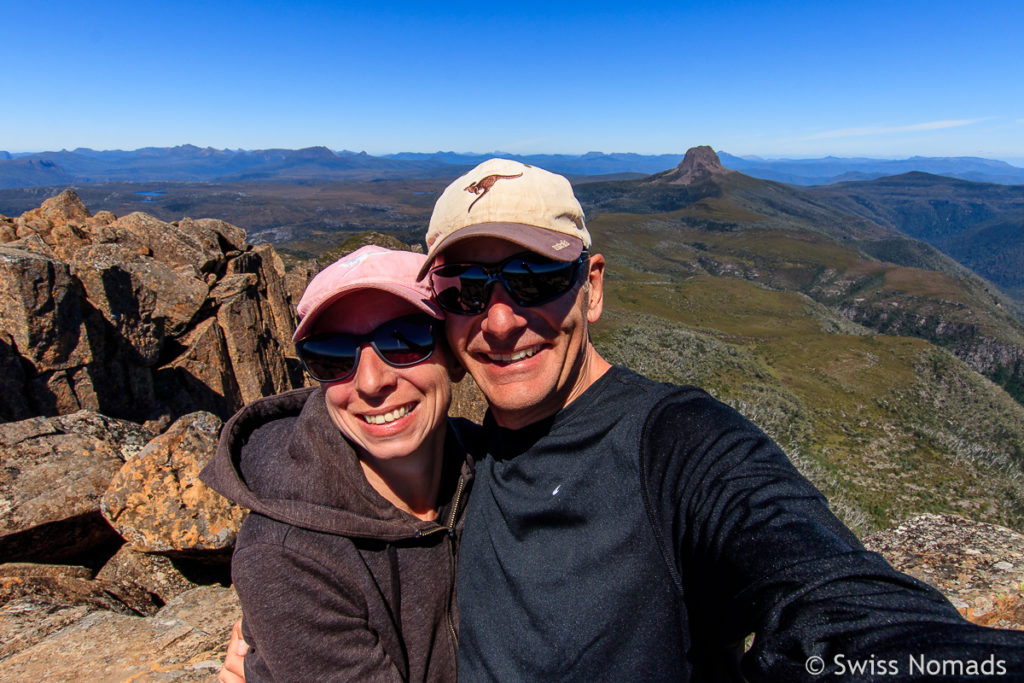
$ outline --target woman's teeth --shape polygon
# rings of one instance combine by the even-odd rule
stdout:
[[[412,409],[408,406],[404,406],[387,413],[374,415],[363,415],[364,420],[369,424],[373,424],[378,425],[392,422],[408,414]]]

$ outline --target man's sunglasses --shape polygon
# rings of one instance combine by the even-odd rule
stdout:
[[[426,315],[418,314],[395,319],[385,323],[366,335],[355,335],[343,333],[329,333],[316,335],[305,338],[296,343],[297,353],[308,373],[316,380],[322,382],[334,382],[350,378],[355,372],[362,347],[367,343],[386,364],[398,368],[411,366],[427,360],[433,354],[439,321]]]
[[[485,265],[477,263],[454,263],[437,266],[430,270],[430,283],[438,303],[445,311],[459,315],[476,315],[485,311],[494,282],[500,282],[517,305],[525,307],[537,306],[553,300],[568,292],[575,285],[582,265],[587,262],[589,254],[584,250],[576,260],[569,262],[555,261],[531,252],[514,255],[495,265]]]

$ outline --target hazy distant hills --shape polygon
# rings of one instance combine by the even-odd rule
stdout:
[[[867,182],[845,183],[808,189],[809,194],[845,211],[929,243],[994,283],[1010,295],[1024,302],[1024,187],[970,182],[916,172]]]
[[[315,147],[297,150],[278,149],[247,151],[220,150],[185,145],[171,148],[147,148],[131,151],[100,151],[81,149],[13,156],[9,159],[0,159],[0,187],[9,188],[72,182],[81,183],[174,181],[181,182],[267,180],[280,179],[295,181],[340,179],[362,179],[380,177],[429,175],[436,170],[436,165],[422,164],[412,161],[396,161],[354,152],[334,152],[324,147]],[[39,169],[26,169],[26,162],[45,164],[51,179],[44,179]]]
[[[317,147],[295,150],[222,150],[184,145],[170,148],[144,148],[132,151],[79,149],[25,154],[0,153],[0,189],[76,183],[136,182],[208,182],[267,181],[306,182],[313,180],[371,180],[428,177],[452,177],[490,157],[502,156],[538,166],[573,177],[577,181],[593,176],[639,177],[654,174],[679,165],[684,154],[651,155],[591,152],[583,155],[551,154],[519,155],[502,152],[467,154],[449,152],[392,154],[380,156]],[[1003,162],[969,157],[945,158],[916,157],[904,160],[830,158],[809,160],[773,160],[733,156],[721,152],[723,166],[754,177],[801,185],[825,184],[849,180],[863,180],[918,171],[977,181],[1006,184],[1024,184],[1024,170]]]
[[[82,149],[15,155],[0,151],[0,189],[76,183],[141,182],[207,182],[280,181],[295,182],[335,180],[353,181],[426,177],[452,177],[499,153],[479,155],[446,153],[375,156],[347,151],[335,152],[321,146],[297,150],[221,150],[185,145],[171,148],[147,148],[131,151],[101,151]],[[503,155],[571,175],[650,174],[679,163],[683,155],[591,154],[583,155]]]
[[[799,185],[821,185],[847,181],[868,180],[913,172],[921,172],[973,181],[1004,184],[1024,184],[1024,169],[1000,161],[974,157],[949,157],[945,158],[921,157],[897,160],[828,157],[816,159],[764,159],[757,157],[741,157],[719,152],[723,166],[754,177]]]

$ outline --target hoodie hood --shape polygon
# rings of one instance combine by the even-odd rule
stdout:
[[[368,483],[354,450],[328,416],[323,387],[299,389],[258,400],[240,410],[224,425],[215,455],[199,476],[204,483],[239,505],[276,520],[310,530],[351,537],[391,541],[414,537],[449,526],[464,504],[460,494],[473,473],[460,438],[450,419],[446,440],[437,521],[423,521],[396,508]]]

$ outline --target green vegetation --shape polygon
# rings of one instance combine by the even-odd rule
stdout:
[[[797,465],[828,497],[838,515],[860,533],[888,527],[920,512],[951,512],[1024,530],[1024,415],[1021,364],[986,360],[1023,357],[1024,331],[1013,303],[932,247],[801,196],[784,186],[740,178],[722,182],[721,191],[667,212],[597,213],[588,224],[608,262],[604,318],[595,329],[595,341],[606,356],[660,380],[700,385],[762,426],[781,444]],[[983,370],[1013,395],[978,374]],[[974,370],[952,353],[972,362]]]
[[[930,244],[992,282],[1019,302],[1024,302],[1024,245],[1021,240],[1021,231],[1024,226],[1024,187],[971,182],[921,173],[910,173],[868,182],[846,183],[807,189],[809,194],[837,209],[857,215]]]
[[[860,533],[888,527],[920,512],[951,512],[1024,530],[1022,467],[1024,463],[1024,408],[951,355],[921,340],[872,334],[838,319],[798,294],[770,291],[747,282],[703,277],[681,285],[646,286],[639,291],[646,309],[658,314],[639,315],[615,291],[623,287],[622,280],[609,280],[606,317],[595,329],[595,343],[611,361],[627,365],[657,380],[699,385],[760,425],[785,449],[799,469],[825,493],[839,517]]]

